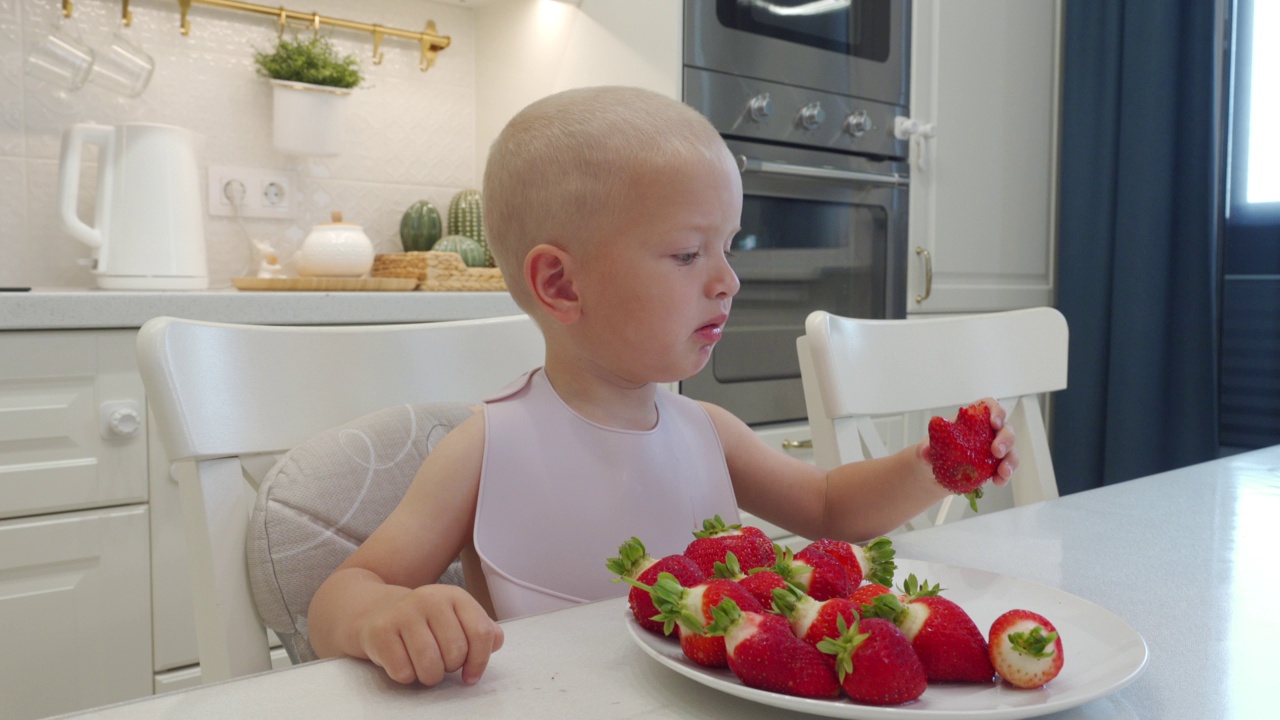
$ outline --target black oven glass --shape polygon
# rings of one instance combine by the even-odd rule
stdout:
[[[742,286],[733,301],[730,319],[712,357],[712,373],[720,383],[796,378],[800,374],[795,341],[803,333],[805,318],[817,307],[843,316],[873,318],[886,316],[885,299],[887,216],[884,207],[753,195],[744,196],[741,230],[732,241],[732,264]]]
[[[716,8],[719,21],[729,28],[828,50],[876,62],[884,62],[890,57],[890,0],[717,0]]]

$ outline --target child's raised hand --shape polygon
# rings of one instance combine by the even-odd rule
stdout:
[[[477,682],[486,668],[491,653],[501,648],[504,640],[503,631],[471,595],[461,588],[449,585],[426,585],[407,592],[371,611],[361,624],[358,643],[366,657],[379,666],[395,681],[406,684],[416,681],[428,686],[437,685],[446,673],[461,669],[461,679],[466,685]]]

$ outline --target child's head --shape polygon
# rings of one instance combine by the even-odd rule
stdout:
[[[677,101],[644,89],[624,87],[592,87],[565,91],[534,102],[512,118],[491,147],[483,179],[484,220],[491,249],[515,300],[527,311],[534,312],[531,294],[522,276],[522,265],[531,248],[546,243],[580,255],[589,255],[594,244],[611,240],[617,216],[638,184],[661,173],[678,172],[696,162],[723,166],[729,151],[713,126],[695,110]]]

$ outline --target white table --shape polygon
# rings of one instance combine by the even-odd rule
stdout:
[[[1151,652],[1148,667],[1132,686],[1053,718],[1272,718],[1274,652],[1280,625],[1266,610],[1280,594],[1280,446],[896,538],[900,556],[994,571],[1054,586],[1097,603],[1123,618],[1145,638]],[[436,688],[398,686],[369,663],[347,659],[324,661],[97,710],[93,715],[105,718],[408,718],[481,717],[562,718],[758,718],[803,717],[735,698],[684,678],[657,664],[633,645],[622,625],[626,603],[613,600],[506,623],[507,641],[478,686],[466,687],[452,678]]]

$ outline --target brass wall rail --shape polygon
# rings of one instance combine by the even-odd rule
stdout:
[[[373,64],[381,64],[383,57],[381,46],[383,39],[388,36],[417,40],[420,47],[420,70],[425,71],[434,65],[438,52],[451,45],[451,37],[439,35],[433,20],[428,20],[423,31],[413,31],[379,25],[323,16],[313,12],[303,12],[233,0],[178,0],[181,12],[180,28],[183,35],[190,34],[191,24],[188,15],[192,4],[198,4],[274,17],[280,26],[281,32],[292,22],[317,31],[323,25],[369,33],[373,36]]]
[[[428,20],[423,31],[413,31],[373,24],[322,16],[314,12],[309,13],[289,10],[282,6],[273,7],[235,0],[177,0],[181,11],[180,27],[182,35],[189,35],[191,27],[189,12],[193,4],[198,4],[274,17],[282,33],[292,23],[318,32],[322,25],[370,33],[373,39],[372,63],[379,66],[383,61],[382,42],[386,36],[403,38],[418,41],[420,48],[419,68],[424,72],[434,65],[438,52],[450,46],[451,37],[439,35],[434,20]],[[130,26],[133,19],[128,0],[122,0],[121,20],[124,26]],[[72,0],[61,0],[61,13],[66,18],[72,18],[74,8]]]

